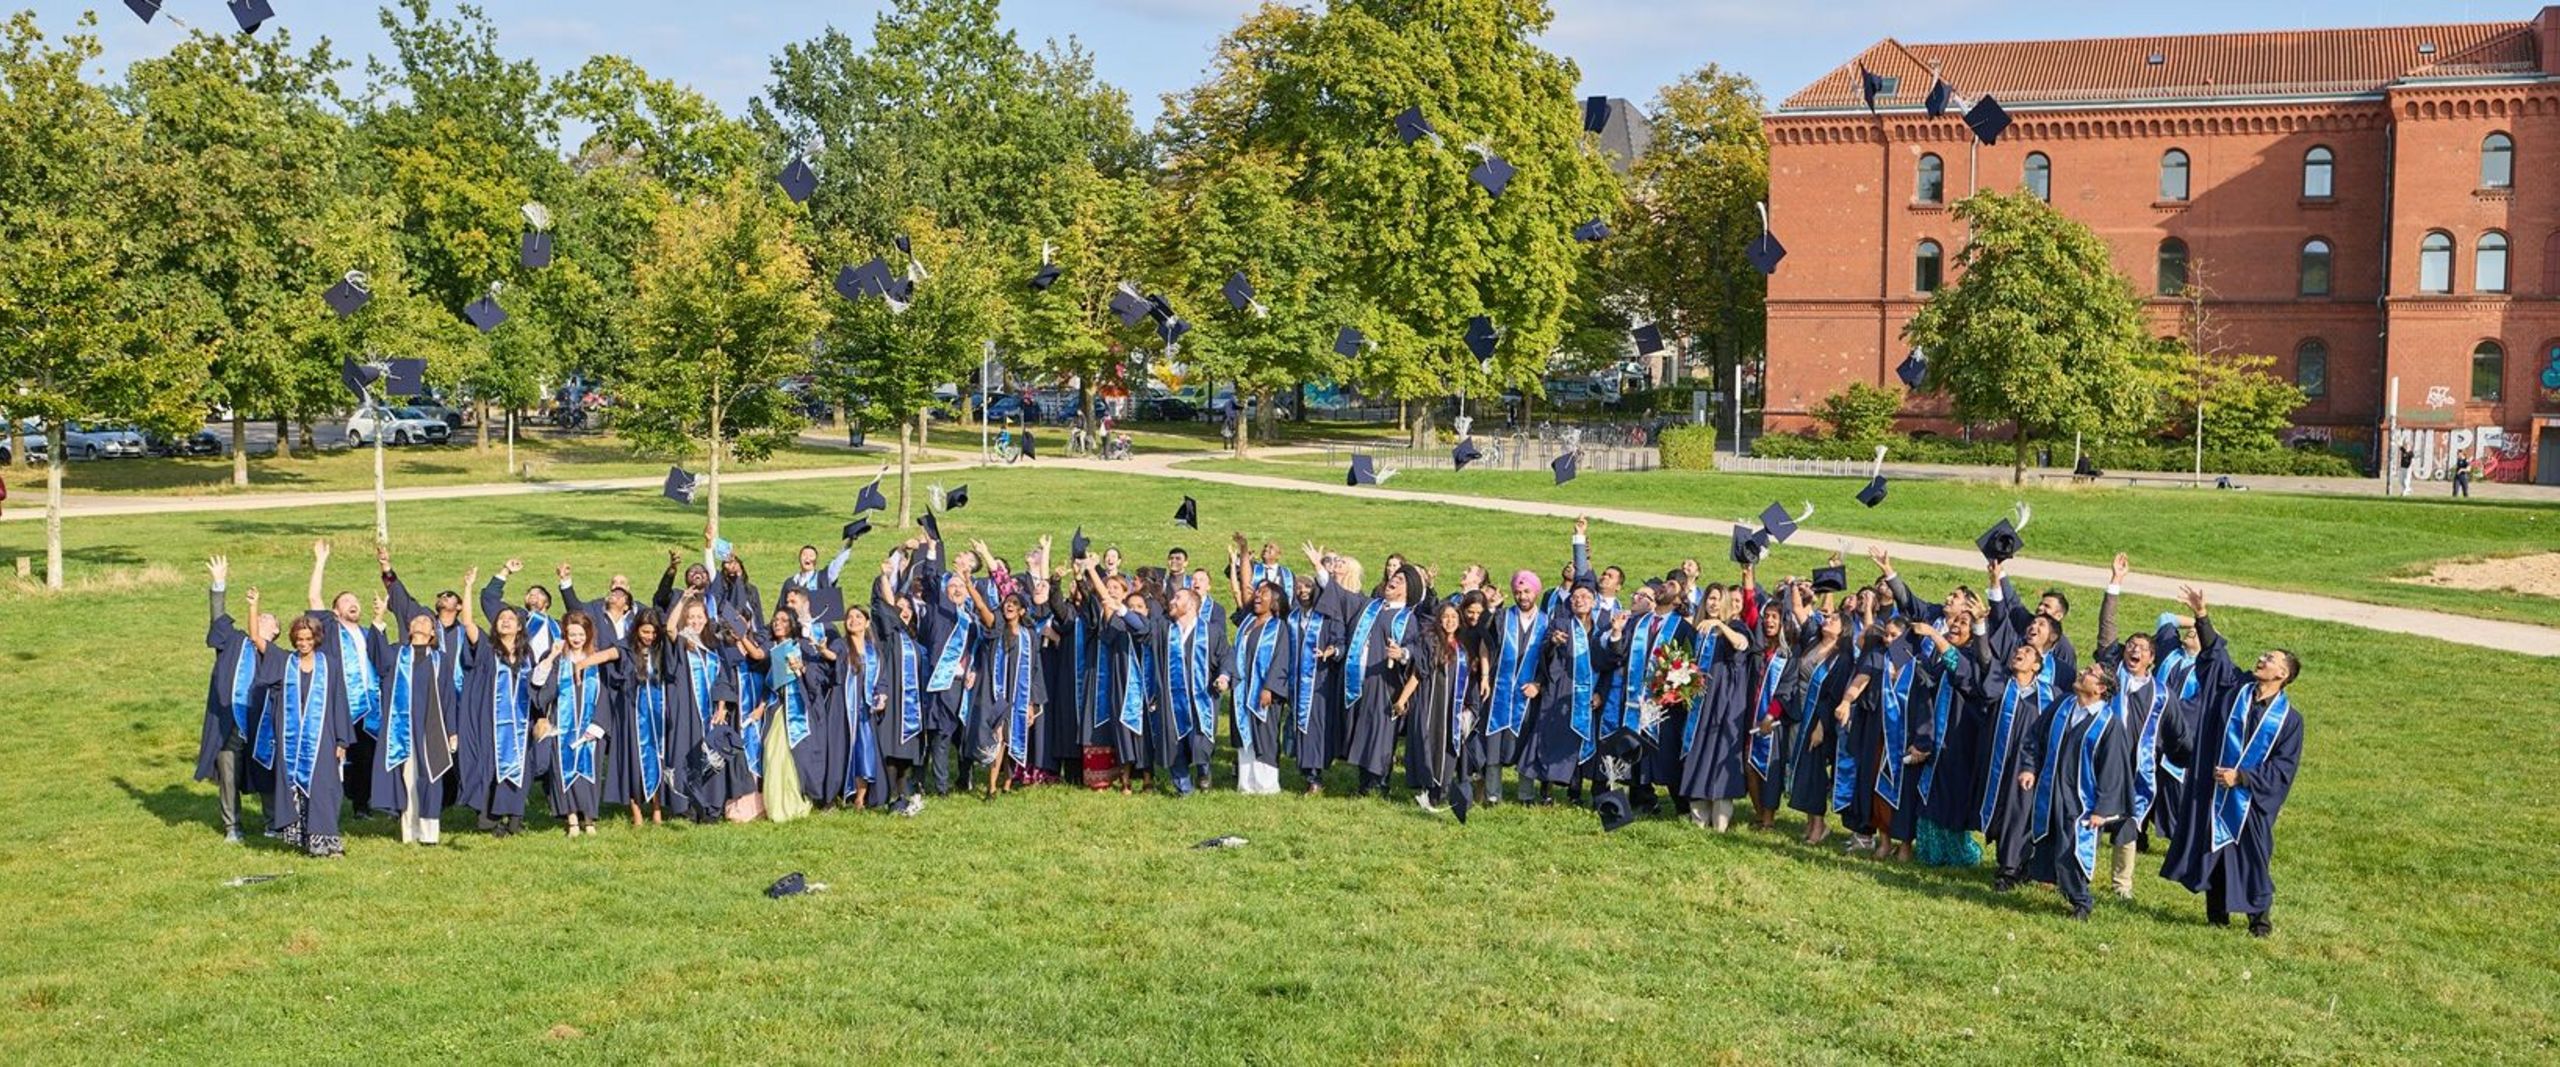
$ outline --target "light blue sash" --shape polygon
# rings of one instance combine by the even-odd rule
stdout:
[[[571,668],[566,688],[564,722],[555,738],[559,746],[559,774],[563,782],[594,781],[596,776],[596,745],[585,734],[593,723],[602,683],[596,668]]]
[[[412,739],[412,692],[411,677],[415,669],[417,646],[403,646],[395,662],[383,732],[380,736],[383,769],[390,772],[409,759]]]
[[[381,728],[381,709],[379,699],[379,680],[373,671],[358,629],[339,623],[336,628],[339,639],[338,665],[343,676],[351,716],[367,734],[379,735]]]
[[[2162,687],[2156,680],[2149,683],[2144,692],[2149,707],[2134,741],[2133,773],[2131,777],[2133,805],[2130,819],[2138,827],[2143,823],[2155,799],[2156,783],[2152,771],[2158,761],[2157,740],[2160,723],[2166,704]],[[2130,674],[2118,667],[2118,701],[2124,704],[2126,695],[2132,691],[2124,685]],[[2126,702],[2123,714],[2130,715],[2133,708]]]
[[[1669,616],[1650,614],[1630,624],[1629,654],[1622,670],[1624,678],[1611,694],[1610,730],[1637,729],[1650,737],[1650,732],[1642,728],[1643,717],[1641,707],[1647,698],[1646,687],[1649,680],[1651,654],[1660,637],[1662,624]]]
[[[959,675],[961,663],[965,655],[974,622],[965,610],[956,614],[953,626],[938,654],[926,691],[937,693],[949,690]]]
[[[1527,677],[1537,642],[1543,639],[1548,627],[1548,615],[1543,611],[1527,611],[1515,605],[1502,611],[1499,624],[1503,635],[1486,722],[1488,737],[1515,734],[1525,719],[1529,699],[1519,690],[1535,678]],[[1524,616],[1531,621],[1524,634],[1519,623]]]
[[[259,662],[258,650],[250,639],[242,638],[236,657],[230,707],[235,736],[248,735],[250,706]]]
[[[1768,716],[1768,707],[1777,700],[1777,691],[1791,663],[1791,656],[1782,650],[1776,650],[1767,660],[1758,694],[1749,715],[1749,724],[1755,727]],[[1775,731],[1752,734],[1748,754],[1750,769],[1766,778],[1777,738]]]
[[[2288,695],[2280,691],[2254,732],[2244,737],[2244,728],[2251,708],[2254,686],[2242,685],[2225,725],[2221,747],[2222,759],[2237,749],[2241,756],[2232,766],[2245,776],[2259,768],[2268,757],[2290,712]],[[2223,786],[2217,781],[2213,794],[2211,851],[2219,852],[2236,840],[2245,826],[2252,801],[2248,785]]]
[[[666,713],[666,688],[661,680],[641,681],[636,698],[635,746],[640,767],[639,794],[652,800],[656,798],[662,775],[657,770],[664,766],[661,750],[661,724]]]
[[[284,707],[285,719],[282,757],[290,783],[295,790],[308,793],[317,770],[326,722],[327,690],[324,672],[331,666],[323,659],[315,663],[307,681],[298,663],[288,663],[284,685]]]
[[[1580,739],[1578,761],[1587,763],[1596,752],[1597,737],[1593,728],[1593,702],[1596,680],[1590,657],[1590,628],[1574,619],[1568,625],[1572,680],[1570,724]]]
[[[718,668],[717,659],[710,652],[688,649],[683,652],[695,711],[701,727],[707,735],[716,711],[716,703],[713,697]]]
[[[1975,829],[1991,830],[1999,794],[2014,775],[2011,765],[2011,741],[2018,701],[2022,695],[2013,676],[2006,685],[1989,744],[1983,795],[1980,801]],[[2048,700],[2046,683],[2040,674],[2036,684],[2035,707],[2042,707]]]
[[[1175,724],[1181,736],[1209,732],[1214,722],[1214,701],[1209,685],[1206,641],[1208,623],[1204,616],[1194,615],[1188,628],[1176,626],[1169,635],[1169,652],[1172,658],[1169,673],[1169,683],[1176,715]]]
[[[1875,793],[1889,804],[1898,808],[1902,802],[1903,755],[1908,746],[1906,708],[1918,671],[1917,659],[1902,665],[1898,679],[1888,656],[1885,685],[1879,699],[1883,714],[1883,742],[1876,780]]]
[[[998,666],[1010,668],[997,670],[993,688],[996,698],[1009,714],[1010,724],[1007,742],[1008,751],[1017,764],[1026,763],[1030,718],[1030,680],[1033,653],[1038,641],[1029,626],[1016,628],[1014,656]],[[1003,655],[999,644],[997,656]]]
[[[1923,765],[1918,785],[1921,798],[1926,802],[1932,795],[1935,772],[1943,760],[1937,757],[1946,751],[1950,715],[1957,682],[1956,670],[1960,660],[1960,651],[1951,647],[1942,655],[1936,681],[1933,724],[1933,754]]]
[[[2074,836],[2073,856],[2084,875],[2094,871],[2099,831],[2087,824],[2086,817],[2096,805],[2095,758],[2102,733],[2111,726],[2119,709],[2116,701],[2103,702],[2083,728],[2075,784],[2082,817],[2073,821],[2071,829]],[[2064,697],[2073,707],[2055,710],[2042,766],[2039,771],[2034,811],[2032,839],[2043,840],[2051,831],[2052,799],[2060,784],[2055,773],[2072,710],[2076,709],[2076,699]]]
[[[524,687],[527,668],[508,664],[492,655],[496,668],[492,699],[493,755],[499,781],[521,787],[525,780],[525,755],[528,720]]]
[[[1703,687],[1713,671],[1718,650],[1722,642],[1716,638],[1713,630],[1701,630],[1694,644],[1693,653],[1702,683],[1702,697],[1700,705],[1690,708],[1684,728],[1681,751],[1684,760],[1692,750],[1702,722],[1707,718],[1708,710],[1707,703],[1712,702],[1713,692]]]
[[[1239,682],[1235,689],[1235,716],[1240,758],[1250,761],[1254,745],[1254,732],[1257,721],[1267,721],[1268,711],[1262,706],[1261,690],[1275,652],[1279,630],[1287,624],[1275,618],[1249,620],[1246,627],[1252,634],[1244,640],[1251,652],[1240,657]]]
[[[771,691],[780,697],[787,743],[795,749],[806,740],[811,730],[803,689],[803,679],[792,676],[789,671],[788,657],[801,649],[798,639],[789,639],[779,643],[768,652]]]
[[[1385,601],[1374,599],[1363,609],[1347,647],[1344,675],[1345,708],[1356,705],[1364,689],[1369,639],[1380,614],[1385,608]],[[1392,644],[1403,643],[1412,611],[1408,608],[1397,608],[1389,624],[1388,640]]]
[[[919,658],[916,642],[908,635],[902,632],[894,636],[899,648],[901,670],[900,687],[900,725],[902,742],[913,742],[921,732],[922,723]]]
[[[1298,631],[1295,652],[1297,668],[1293,695],[1297,736],[1303,737],[1309,727],[1309,720],[1318,685],[1318,656],[1326,619],[1312,609],[1304,609],[1296,626]]]
[[[2177,688],[2179,700],[2193,699],[2196,687],[2192,655],[2181,646],[2165,656],[2155,670],[2155,684],[2160,685],[2164,693],[2171,687]],[[2188,770],[2161,753],[2158,758],[2157,766],[2173,780],[2184,784]]]
[[[1143,734],[1145,702],[1153,682],[1149,642],[1143,634],[1132,634],[1127,642],[1128,650],[1124,653],[1122,666],[1123,684],[1119,704],[1119,727],[1134,735]]]

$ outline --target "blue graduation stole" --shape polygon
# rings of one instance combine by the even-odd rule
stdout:
[[[1463,721],[1471,679],[1471,659],[1464,641],[1457,644],[1453,663],[1449,706],[1446,710],[1448,716],[1449,748],[1452,754],[1463,751],[1467,730]]]
[[[973,625],[970,615],[965,611],[955,613],[955,622],[940,651],[925,689],[929,692],[939,693],[950,689],[959,674],[961,662],[966,652]]]
[[[1596,738],[1592,720],[1595,677],[1590,658],[1590,629],[1577,619],[1567,625],[1572,668],[1572,707],[1569,719],[1571,726],[1580,739],[1578,762],[1589,762],[1596,750]]]
[[[316,774],[327,710],[326,670],[331,666],[324,657],[315,657],[314,669],[309,672],[308,681],[297,663],[288,663],[284,684],[284,733],[281,738],[283,749],[282,755],[289,781],[293,788],[307,793]]]
[[[1120,727],[1133,734],[1143,734],[1145,701],[1153,681],[1149,642],[1141,635],[1132,634],[1128,641],[1128,650],[1124,653],[1122,667],[1123,681],[1118,718]]]
[[[1701,630],[1694,642],[1693,652],[1702,681],[1712,672],[1719,645],[1723,642],[1716,639],[1712,630]],[[1686,757],[1692,749],[1701,724],[1706,717],[1707,709],[1703,706],[1693,707],[1685,724],[1681,750],[1682,756]]]
[[[254,643],[249,638],[242,638],[236,655],[230,704],[230,709],[235,735],[246,735],[249,730],[249,715],[252,692],[256,678],[259,655]]]
[[[440,658],[451,657],[452,667],[448,707],[459,708],[467,673],[461,662],[461,651],[467,642],[467,636],[462,626],[457,624],[439,628],[438,646]]]
[[[1763,678],[1749,716],[1749,722],[1754,726],[1767,715],[1767,709],[1776,699],[1777,690],[1791,663],[1791,656],[1783,650],[1776,650],[1765,665]],[[1752,733],[1747,757],[1751,769],[1765,778],[1768,773],[1776,739],[1774,731],[1769,733]]]
[[[1975,827],[1979,829],[1991,829],[1998,797],[2005,783],[2013,776],[2010,772],[2010,743],[2018,702],[2022,695],[2016,680],[2013,676],[2006,685],[1988,749],[1990,757]],[[2048,685],[2040,674],[2036,683],[2035,706],[2042,707],[2047,699]]]
[[[2136,737],[2133,761],[2132,788],[2133,807],[2130,817],[2137,827],[2144,821],[2154,801],[2156,784],[2151,771],[2157,762],[2157,736],[2166,701],[2161,686],[2154,680],[2146,690],[2148,712]],[[2127,703],[2122,712],[2130,716],[2133,710],[2125,696],[2131,691],[2124,684],[2129,676],[2120,666],[2118,672],[2118,701]]]
[[[528,649],[538,647],[546,647],[560,639],[558,624],[546,615],[526,609],[523,636]]]
[[[1957,680],[1955,674],[1960,658],[1960,651],[1951,647],[1941,656],[1941,668],[1937,678],[1934,704],[1933,733],[1935,752],[1923,767],[1918,785],[1923,802],[1931,798],[1935,772],[1941,762],[1935,755],[1945,751],[1949,717]]]
[[[639,683],[636,699],[636,736],[633,740],[642,770],[640,789],[641,794],[651,799],[656,798],[661,776],[655,770],[663,766],[661,751],[661,723],[666,713],[666,688],[663,681],[653,678]]]
[[[1027,743],[1030,726],[1029,704],[1032,657],[1037,641],[1029,626],[1015,628],[1015,653],[1009,660],[1002,657],[1002,648],[998,646],[999,668],[994,677],[994,693],[1001,706],[1009,712],[1008,751],[1017,764],[1027,761]]]
[[[1285,598],[1294,591],[1294,577],[1292,571],[1283,564],[1254,562],[1249,567],[1249,580],[1251,586],[1258,586],[1267,580],[1278,586]]]
[[[1649,679],[1651,654],[1667,615],[1652,614],[1630,625],[1629,655],[1623,670],[1625,676],[1621,684],[1613,689],[1609,721],[1610,730],[1635,728],[1650,737],[1650,731],[1642,727],[1641,705],[1646,700],[1645,687]]]
[[[716,658],[707,651],[687,649],[683,652],[695,710],[701,726],[707,734],[716,711],[713,695],[718,669]]]
[[[1246,625],[1253,635],[1245,640],[1253,652],[1240,658],[1239,683],[1235,689],[1235,719],[1241,759],[1254,748],[1254,723],[1268,716],[1261,703],[1261,689],[1275,651],[1278,632],[1285,623],[1276,617],[1253,619]]]
[[[2191,699],[2195,695],[2196,683],[2194,676],[2193,656],[2181,646],[2165,656],[2155,669],[2155,684],[2161,686],[2164,693],[2170,688],[2177,688],[2179,700]],[[2187,769],[2161,754],[2156,765],[2173,780],[2185,783]]]
[[[802,679],[793,677],[789,672],[787,657],[800,650],[800,642],[796,639],[789,639],[775,645],[768,653],[772,692],[779,695],[788,745],[797,748],[810,734],[808,711],[803,695]]]
[[[1524,722],[1529,698],[1520,692],[1537,641],[1542,639],[1548,628],[1548,616],[1543,610],[1530,612],[1515,605],[1502,611],[1499,625],[1503,635],[1486,722],[1486,732],[1490,737],[1515,733]],[[1519,623],[1524,616],[1531,620],[1524,635]]]
[[[2254,732],[2243,735],[2255,687],[2243,684],[2226,721],[2219,752],[2226,758],[2236,749],[2241,755],[2231,766],[2245,775],[2261,766],[2270,753],[2290,712],[2288,695],[2280,691]],[[2219,852],[2235,841],[2245,826],[2252,799],[2247,785],[2225,787],[2216,782],[2212,803],[2211,852]]]
[[[559,775],[564,782],[595,780],[595,744],[584,735],[594,720],[597,699],[601,690],[601,681],[596,668],[577,668],[572,666],[567,684],[566,723],[555,739],[559,745]]]
[[[733,669],[737,679],[736,722],[744,752],[749,756],[745,761],[751,774],[760,780],[763,767],[761,745],[765,725],[760,721],[749,721],[747,715],[762,706],[772,689],[767,671],[748,669],[742,658]]]
[[[1202,639],[1208,626],[1206,618],[1196,614],[1191,620],[1189,637],[1184,636],[1185,627],[1175,626],[1169,634],[1169,683],[1177,730],[1181,736],[1208,731],[1215,714],[1207,676],[1206,650]]]
[[[1369,638],[1386,603],[1382,600],[1373,599],[1364,607],[1347,648],[1344,683],[1345,708],[1355,706],[1364,690]],[[1411,608],[1397,608],[1389,624],[1389,639],[1391,643],[1402,643],[1411,614]]]
[[[1297,735],[1303,737],[1309,726],[1309,720],[1318,682],[1318,655],[1326,619],[1311,609],[1305,609],[1296,623],[1298,639],[1295,643],[1296,672],[1293,699]]]
[[[1799,717],[1802,722],[1798,729],[1795,758],[1801,759],[1811,754],[1810,729],[1818,714],[1827,716],[1827,709],[1818,708],[1822,688],[1837,660],[1836,655],[1823,659],[1813,670],[1800,699]],[[1838,811],[1838,798],[1836,783],[1831,808]],[[1835,737],[1835,752],[1840,746],[1840,738]],[[1834,733],[1840,732],[1835,724]]]
[[[2113,723],[2118,709],[2117,701],[2102,701],[2083,729],[2080,755],[2074,784],[2084,817],[2073,821],[2074,846],[2073,855],[2084,874],[2094,870],[2099,832],[2087,824],[2085,817],[2096,801],[2095,757],[2100,735]],[[2072,709],[2056,709],[2049,734],[2043,767],[2039,769],[2031,838],[2041,840],[2050,833],[2052,799],[2060,784],[2053,778]],[[2076,699],[2066,696],[2063,700],[2077,708]]]
[[[395,662],[383,732],[380,736],[383,769],[388,772],[409,759],[412,739],[412,694],[411,677],[415,669],[417,646],[403,646]]]
[[[527,667],[506,664],[503,660],[495,660],[496,666],[492,700],[493,746],[498,781],[520,786],[525,782],[525,751],[527,740],[527,716],[525,686]]]
[[[370,668],[370,659],[359,636],[360,631],[341,623],[336,628],[339,639],[338,664],[344,679],[351,716],[368,734],[380,735],[381,711],[379,700],[379,680]]]
[[[1849,726],[1834,723],[1834,764],[1829,809],[1836,813],[1849,811],[1856,801],[1856,779],[1859,754],[1851,743]],[[1887,671],[1890,675],[1891,661],[1888,655]]]
[[[899,650],[901,668],[900,701],[900,725],[902,742],[911,742],[920,734],[922,723],[919,663],[919,655],[914,639],[901,631],[895,637]]]
[[[1888,656],[1884,689],[1879,698],[1883,713],[1883,747],[1876,780],[1876,794],[1898,808],[1901,802],[1903,762],[1902,757],[1908,746],[1906,710],[1910,693],[1916,680],[1917,660],[1904,663],[1898,677]]]

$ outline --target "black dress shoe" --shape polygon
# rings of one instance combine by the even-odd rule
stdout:
[[[2086,922],[2091,916],[2091,905],[2082,904],[2074,905],[2069,917],[2074,921]]]
[[[2209,911],[2208,916],[2209,924],[2219,927],[2226,927],[2230,925],[2230,917],[2227,912],[2217,911]]]
[[[2264,914],[2251,916],[2248,927],[2249,933],[2255,938],[2265,938],[2272,935],[2272,924]]]
[[[2005,893],[2014,890],[2017,881],[2005,874],[1996,877],[1992,887],[1995,892]]]

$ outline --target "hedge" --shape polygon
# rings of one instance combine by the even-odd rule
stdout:
[[[2205,450],[2202,463],[2206,471],[2219,474],[2324,476],[2354,477],[2363,473],[2351,459],[2322,450],[2277,448],[2242,450]],[[2015,459],[2011,442],[1899,437],[1888,441],[1888,461],[1977,466],[2010,467]],[[2192,470],[2196,459],[2191,447],[2174,442],[2132,442],[2096,445],[2086,449],[2092,463],[2102,471],[2182,472]],[[1791,434],[1768,434],[1752,442],[1751,455],[1768,458],[1865,460],[1873,457],[1874,443],[1859,443]],[[2070,452],[2068,444],[2055,445],[2055,467],[2068,466]],[[1664,466],[1672,466],[1666,440]],[[2034,461],[2037,446],[2031,446],[2030,461]]]
[[[1712,470],[1715,465],[1716,434],[1713,428],[1700,426],[1676,426],[1663,429],[1658,438],[1660,465],[1663,469],[1682,470]]]

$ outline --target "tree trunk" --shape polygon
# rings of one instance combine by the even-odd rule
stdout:
[[[485,454],[490,447],[490,404],[485,398],[475,399],[477,432],[476,451]]]
[[[306,453],[317,454],[318,450],[312,423],[306,419],[300,422],[299,426],[302,436],[302,446]]]
[[[1260,395],[1260,407],[1257,420],[1262,444],[1277,446],[1277,435],[1276,396],[1272,390],[1266,389]]]
[[[1409,425],[1410,441],[1411,447],[1419,451],[1427,451],[1434,446],[1435,424],[1430,405],[1415,405]]]
[[[2028,461],[2029,443],[2021,427],[2013,438],[2014,450],[2013,485],[2023,485],[2023,477]]]
[[[47,473],[46,520],[46,584],[49,590],[60,591],[63,587],[62,517],[62,483],[68,455],[65,420],[57,418],[46,422],[49,438]]]
[[[26,464],[28,455],[25,445],[25,436],[21,425],[15,416],[0,411],[0,422],[5,422],[11,464]]]
[[[920,437],[924,426],[925,415],[919,411],[914,421],[899,420],[899,440],[898,527],[903,530],[912,527],[912,516],[909,502],[911,489],[910,474],[911,455],[914,440]]]
[[[287,417],[279,413],[274,419],[275,445],[275,457],[279,460],[289,460],[293,458],[293,444]]]
[[[245,433],[245,418],[235,406],[230,420],[233,475],[232,479],[234,486],[244,488],[249,485],[248,458]]]

